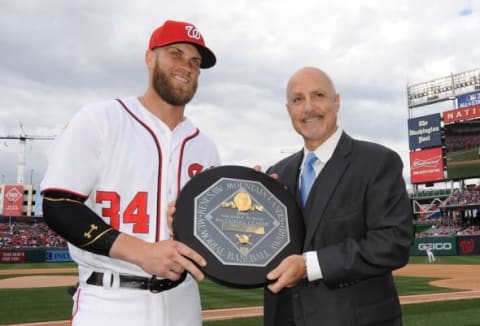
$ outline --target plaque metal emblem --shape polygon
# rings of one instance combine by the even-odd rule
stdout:
[[[222,177],[194,199],[194,235],[223,265],[239,265],[265,267],[276,255],[290,243],[290,239],[287,220],[287,207],[273,195],[264,185],[257,181],[245,180]]]
[[[224,285],[243,288],[264,286],[267,281],[265,275],[288,255],[301,253],[304,233],[303,219],[295,200],[280,183],[263,173],[257,172],[250,168],[235,166],[224,166],[207,170],[194,177],[184,188],[177,199],[174,223],[174,230],[176,238],[190,246],[207,259],[207,265],[203,270],[208,277]]]

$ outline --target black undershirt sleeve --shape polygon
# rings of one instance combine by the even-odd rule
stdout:
[[[45,191],[43,194],[43,213],[44,219],[48,226],[59,235],[75,246],[93,253],[108,256],[110,249],[120,232],[114,229],[103,221],[97,214],[88,207],[84,205],[84,199],[66,192],[56,191]]]

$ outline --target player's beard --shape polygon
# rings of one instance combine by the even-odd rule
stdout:
[[[157,63],[153,70],[153,88],[157,93],[163,100],[171,105],[176,106],[182,106],[188,103],[193,97],[196,91],[198,83],[195,79],[192,85],[189,89],[181,88],[174,86],[170,80],[168,75],[161,69]]]

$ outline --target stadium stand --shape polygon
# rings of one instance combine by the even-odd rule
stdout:
[[[34,221],[33,223],[10,221],[7,223],[0,223],[0,249],[25,248],[66,248],[67,246],[66,241],[51,231],[43,221]]]
[[[464,190],[456,189],[445,189],[423,190],[411,194],[416,224],[430,224],[428,228],[416,234],[418,238],[429,237],[463,235],[480,235],[480,185],[467,185]],[[45,223],[41,217],[29,217],[11,218],[4,216],[0,216],[0,249],[25,248],[66,248],[67,244],[64,239],[55,234]]]
[[[414,211],[417,224],[431,224],[431,227],[416,234],[416,237],[429,237],[444,236],[467,235],[480,235],[480,185],[467,185],[464,190],[456,189],[451,191],[448,195],[447,192],[435,190],[429,191],[423,191],[414,195],[418,199],[434,198],[428,202],[418,200],[413,200]]]

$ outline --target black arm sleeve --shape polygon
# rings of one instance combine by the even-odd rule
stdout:
[[[47,191],[43,193],[43,211],[44,219],[48,226],[59,235],[63,237],[72,244],[80,248],[99,255],[109,256],[110,249],[120,232],[114,229],[103,221],[100,217],[83,203],[84,199],[65,192],[53,191]]]

